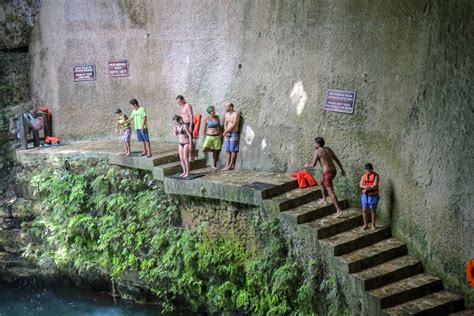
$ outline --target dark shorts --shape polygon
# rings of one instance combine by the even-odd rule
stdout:
[[[149,138],[148,129],[137,129],[136,132],[137,136],[137,140],[141,142],[149,142]]]
[[[333,170],[335,171],[332,171],[324,172],[322,176],[322,181],[321,179],[322,184],[326,187],[332,188],[333,187],[333,183],[332,180],[336,177],[337,173],[337,171]]]
[[[361,200],[362,204],[362,208],[366,208],[373,209],[375,210],[379,201],[379,196],[378,194],[374,195],[370,195],[363,193],[362,192]]]
[[[238,152],[239,150],[239,132],[231,132],[226,136],[225,137],[224,142],[225,150],[228,152]]]

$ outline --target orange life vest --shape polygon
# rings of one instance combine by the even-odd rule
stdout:
[[[377,177],[378,177],[378,174],[374,172],[371,173],[363,175],[363,179],[362,179],[364,187],[365,186],[373,186]],[[375,195],[379,194],[378,185],[377,183],[377,185],[375,188],[371,189],[366,189],[365,192],[366,194],[371,195]]]

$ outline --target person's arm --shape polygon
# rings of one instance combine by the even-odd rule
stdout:
[[[319,159],[319,157],[317,153],[317,149],[316,151],[315,149],[312,162],[309,164],[305,164],[304,167],[307,168],[314,167]]]
[[[185,128],[186,133],[188,137],[191,142],[191,146],[192,144],[192,134],[188,128]]]
[[[346,174],[346,173],[341,163],[333,151],[331,150],[333,157],[334,160],[341,170],[341,173],[345,178]]]
[[[204,136],[207,135],[207,128],[208,118],[206,118],[203,123],[205,125],[203,126],[204,132]]]
[[[120,125],[119,122],[117,122],[115,128],[115,133],[118,133],[119,125]]]
[[[234,116],[231,121],[230,119],[229,126],[227,128],[224,132],[225,133],[229,133],[229,131],[233,129],[236,124],[236,119]]]
[[[134,112],[132,110],[131,116],[127,119],[123,122],[125,123],[130,123],[132,120],[134,116]]]
[[[147,117],[145,114],[144,119],[141,129],[143,130],[144,128],[147,123]]]
[[[362,188],[365,193],[365,189],[368,189],[366,188],[368,187],[363,184],[364,182],[364,176],[362,176],[360,182],[359,187],[360,185],[361,190]]]
[[[375,189],[378,185],[379,180],[379,176],[377,175],[376,174],[373,185],[371,186],[366,187],[369,189]]]

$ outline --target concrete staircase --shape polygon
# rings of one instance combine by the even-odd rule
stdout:
[[[161,181],[163,181],[165,177],[176,174],[181,173],[182,169],[180,162],[178,151],[175,150],[162,153],[149,158],[142,157],[136,154],[132,154],[131,156],[123,156],[115,154],[109,156],[109,164],[118,165],[124,167],[133,168],[152,171],[154,179]],[[199,158],[190,163],[190,169],[194,170],[206,167],[206,158]]]
[[[352,277],[354,282],[363,289],[369,308],[369,315],[447,315],[451,313],[455,315],[474,315],[473,311],[466,311],[463,297],[444,290],[442,282],[439,278],[425,273],[421,262],[408,254],[407,245],[391,236],[390,226],[379,226],[376,231],[360,229],[363,222],[362,210],[348,207],[347,201],[340,201],[341,205],[344,209],[344,215],[338,218],[334,218],[335,208],[333,204],[321,205],[316,201],[322,195],[318,186],[307,189],[294,189],[266,199],[263,203],[266,209],[273,212],[278,212],[288,220],[298,225],[305,225],[316,231],[318,242],[329,248],[330,253],[337,259],[342,266],[342,272]]]

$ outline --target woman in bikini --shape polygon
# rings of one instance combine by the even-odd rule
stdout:
[[[181,116],[175,115],[173,118],[173,122],[175,123],[174,130],[175,135],[178,136],[179,148],[179,155],[181,164],[183,169],[183,173],[179,176],[184,177],[189,176],[189,169],[190,163],[188,157],[189,157],[190,143],[192,136],[189,130],[184,123]]]
[[[205,119],[204,124],[204,128],[205,140],[203,146],[203,152],[213,152],[213,164],[212,168],[217,171],[217,162],[220,151],[222,147],[222,129],[219,116],[215,112],[215,106],[209,106],[207,110],[209,116]]]

